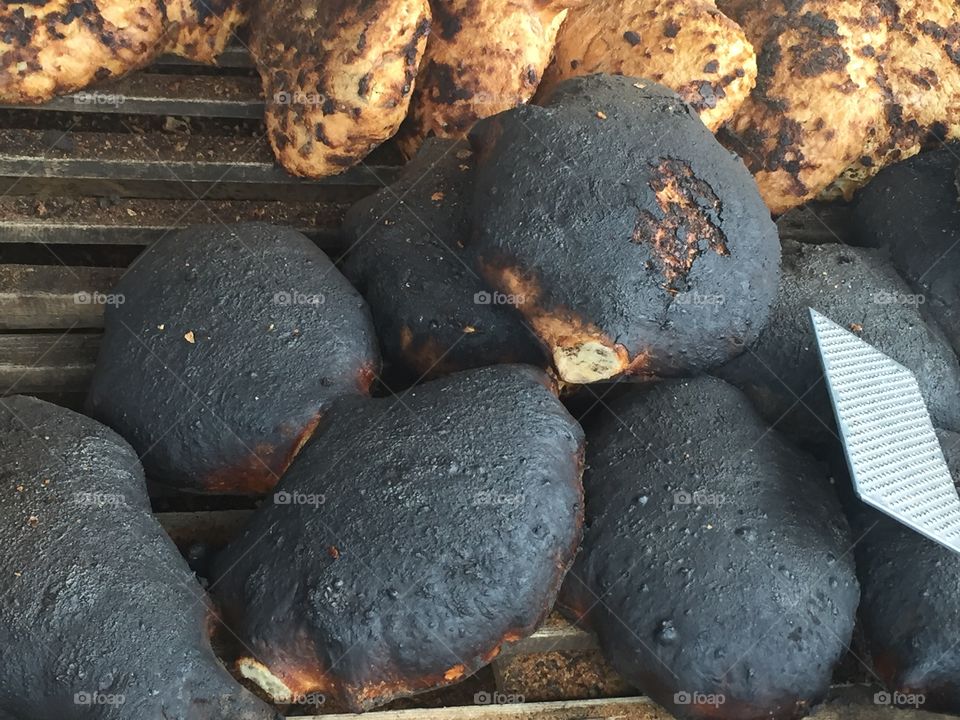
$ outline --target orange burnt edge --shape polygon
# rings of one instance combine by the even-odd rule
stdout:
[[[201,484],[205,492],[214,493],[253,495],[263,495],[269,493],[315,431],[324,413],[318,411],[296,435],[291,444],[281,443],[274,445],[259,442],[245,461],[231,467],[218,470],[204,478]],[[284,436],[288,436],[292,433],[285,425],[280,432]],[[284,453],[284,447],[290,448]]]
[[[478,652],[471,660],[459,663],[441,672],[417,677],[403,677],[399,671],[389,670],[384,674],[389,680],[358,685],[341,682],[331,671],[323,669],[319,662],[311,667],[307,661],[300,665],[295,658],[263,662],[251,656],[244,656],[237,660],[236,667],[241,676],[253,682],[276,704],[289,704],[297,698],[313,693],[320,693],[336,697],[352,712],[363,712],[400,697],[409,696],[457,683],[472,675],[499,656],[505,644],[514,643],[531,634],[549,616],[552,606],[547,606],[530,627],[510,628],[487,650]],[[553,586],[559,588],[569,563],[560,563]],[[304,646],[306,656],[316,657],[316,652]],[[582,463],[582,452],[577,461]]]
[[[358,389],[364,394],[369,394],[371,387],[377,378],[377,370],[374,364],[369,362],[362,365],[357,375],[358,385]],[[316,428],[316,422],[312,427]],[[298,446],[298,451],[301,446]]]
[[[708,248],[722,256],[730,256],[726,237],[709,216],[707,209],[719,215],[721,208],[720,200],[707,182],[695,176],[689,165],[679,160],[663,159],[656,166],[656,172],[649,183],[663,217],[659,219],[647,210],[639,212],[631,240],[637,244],[648,242],[661,265],[661,270],[668,283],[667,291],[674,294],[687,289],[686,278],[701,253],[700,243],[706,240]]]
[[[586,384],[609,379],[630,372],[640,372],[644,364],[642,356],[631,358],[626,347],[614,341],[596,325],[585,321],[567,308],[547,309],[540,304],[542,293],[536,281],[525,277],[513,267],[497,267],[481,262],[481,272],[493,286],[517,298],[516,306],[530,324],[537,335],[549,348],[558,378],[566,384]]]
[[[466,667],[462,664],[458,664],[448,669],[444,674],[444,679],[449,682],[452,682],[463,678],[466,672]]]
[[[446,374],[457,370],[443,361],[451,348],[443,349],[434,337],[430,336],[415,339],[412,330],[404,325],[400,333],[400,346],[406,362],[417,372],[427,377]]]

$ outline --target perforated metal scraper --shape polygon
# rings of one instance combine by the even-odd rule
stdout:
[[[812,308],[810,314],[829,391],[856,493],[861,500],[929,538],[960,553],[960,500],[915,377],[912,372]]]

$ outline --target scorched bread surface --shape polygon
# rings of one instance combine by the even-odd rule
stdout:
[[[588,383],[624,374],[682,375],[698,372],[732,358],[754,339],[764,325],[778,285],[780,246],[775,228],[752,179],[740,160],[719,145],[692,110],[673,92],[649,82],[623,76],[595,75],[571,79],[557,87],[544,107],[524,105],[478,123],[470,138],[477,155],[472,232],[464,254],[497,291],[523,299],[516,306],[550,351],[559,376],[569,383]]]
[[[747,720],[800,718],[828,692],[832,670],[850,643],[858,597],[849,530],[822,466],[790,445],[754,413],[745,395],[719,379],[703,376],[694,380],[662,382],[647,392],[631,392],[611,402],[604,416],[588,427],[585,536],[560,601],[597,633],[601,649],[616,671],[678,718]]]
[[[0,643],[5,657],[0,667],[0,716],[14,720],[143,720],[163,717],[172,720],[274,720],[278,716],[237,683],[218,662],[206,638],[211,616],[207,599],[180,554],[151,513],[142,469],[134,450],[111,430],[84,416],[32,398],[18,396],[0,399],[0,569],[5,581],[0,606]]]
[[[197,226],[160,240],[141,256],[111,292],[123,302],[106,307],[105,331],[87,402],[88,412],[120,432],[137,449],[151,479],[190,491],[256,494],[269,491],[335,397],[366,392],[380,366],[375,334],[364,300],[313,243],[297,231],[261,224]]]
[[[546,367],[546,353],[507,295],[495,293],[460,254],[470,235],[474,155],[466,141],[429,139],[394,184],[357,203],[347,214],[343,225],[351,251],[342,271],[360,289],[371,308],[385,360],[409,369],[417,377],[434,376],[485,365],[518,362]]]
[[[912,296],[922,309],[936,320],[948,336],[955,351],[960,354],[960,197],[958,147],[952,146],[922,154],[884,169],[858,196],[853,213],[854,243],[884,249],[897,269],[913,287]]]
[[[276,488],[276,495],[256,512],[245,530],[217,559],[213,586],[232,627],[255,656],[240,662],[244,672],[265,687],[288,688],[295,693],[321,692],[344,701],[353,710],[366,710],[389,700],[460,680],[492,660],[501,644],[530,634],[548,612],[580,538],[582,431],[553,394],[543,373],[525,366],[497,366],[453,375],[411,389],[398,399],[345,399],[336,405]]]
[[[814,308],[914,372],[935,424],[950,429],[960,427],[960,365],[944,334],[932,319],[927,318],[914,292],[879,252],[836,244],[805,244],[784,240],[783,275],[779,296],[770,321],[751,350],[716,371],[720,375],[742,389],[754,402],[761,415],[800,442],[812,445],[832,444],[836,439],[833,413],[811,331],[808,308]]]

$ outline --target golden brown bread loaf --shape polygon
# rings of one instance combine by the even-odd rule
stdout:
[[[572,8],[558,35],[554,60],[548,68],[541,85],[541,96],[547,96],[555,85],[571,77],[602,72],[648,78],[671,88],[696,109],[705,124],[714,131],[727,120],[746,99],[754,85],[757,73],[756,58],[753,47],[739,26],[720,12],[712,0],[600,0]]]
[[[464,137],[476,121],[526,102],[532,97],[550,60],[558,29],[565,19],[567,2],[548,0],[430,0],[434,21],[418,76],[409,114],[398,138],[398,144],[407,158],[412,157],[427,137]]]
[[[267,106],[266,123],[270,141],[278,160],[289,173],[318,178],[341,172],[361,161],[373,148],[396,133],[408,109],[416,75],[430,28],[430,12],[427,0],[368,0],[362,3],[345,0],[255,0],[251,9],[250,48],[262,79]]]
[[[954,0],[900,0],[885,5],[885,21],[889,28],[887,46],[881,57],[881,64],[885,105],[877,127],[869,135],[861,157],[848,167],[822,195],[827,200],[842,196],[851,200],[854,191],[865,184],[885,166],[917,154],[931,135],[947,140],[960,138],[960,8]]]
[[[173,52],[201,62],[211,62],[224,48],[232,32],[245,18],[239,0],[82,0],[24,0],[0,4],[0,101],[10,103],[42,103],[58,95],[83,89],[94,82],[114,78],[144,66],[164,52]]]
[[[862,0],[721,0],[718,7],[740,23],[753,45],[759,49],[757,86],[726,127],[725,141],[731,149],[741,155],[755,177],[768,207],[775,213],[783,212],[814,197],[862,154],[870,131],[877,125],[884,108],[878,53],[887,43],[887,25],[877,1]]]
[[[173,35],[164,51],[188,58],[197,62],[215,64],[217,56],[222,53],[235,30],[247,21],[246,0],[177,0],[177,2],[168,2],[168,16],[172,22],[177,21],[177,32]],[[173,11],[179,14],[179,19],[173,16]]]

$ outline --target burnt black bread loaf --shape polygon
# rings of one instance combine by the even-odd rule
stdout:
[[[784,240],[783,275],[778,299],[769,323],[750,350],[716,372],[745,391],[766,420],[808,447],[836,444],[833,415],[809,319],[810,306],[856,334],[914,372],[936,425],[950,429],[960,428],[960,369],[957,358],[940,328],[922,316],[911,290],[880,252],[837,244],[804,244]]]
[[[523,366],[501,365],[454,374],[410,389],[397,399],[344,399],[335,404],[275,490],[274,500],[257,510],[240,537],[216,558],[212,588],[233,628],[253,655],[240,661],[240,670],[272,694],[324,692],[356,711],[465,678],[495,657],[501,644],[529,635],[547,614],[581,537],[583,431],[554,396],[542,371]]]
[[[956,178],[960,163],[957,159],[958,145],[921,154],[886,168],[857,196],[853,213],[854,240],[857,244],[887,249],[894,266],[923,298],[922,308],[937,320],[949,338],[955,351],[960,352],[960,189]]]
[[[263,224],[193,227],[161,240],[140,257],[112,291],[123,303],[106,306],[104,336],[87,401],[87,412],[119,432],[137,449],[150,479],[188,491],[254,494],[269,491],[334,398],[344,394],[365,394],[380,366],[373,325],[362,297],[309,239],[294,230]]]
[[[622,76],[590,75],[560,83],[543,106],[521,106],[479,122],[469,139],[477,154],[472,234],[464,250],[476,269],[499,292],[525,299],[516,306],[548,347],[561,380],[584,384],[626,374],[671,376],[693,374],[729,360],[756,338],[766,321],[778,285],[780,249],[776,229],[744,163],[720,145],[695,114],[675,93],[650,82]]]
[[[860,616],[874,668],[890,689],[903,694],[902,704],[908,704],[910,695],[923,695],[923,710],[960,713],[960,556],[861,503],[853,515],[853,526],[861,538],[856,551],[858,572],[862,588]],[[960,435],[940,430],[938,436],[956,485],[960,485]]]
[[[440,376],[455,371],[494,364],[517,362],[546,367],[547,361],[543,348],[511,303],[513,299],[493,291],[459,254],[470,233],[469,204],[472,198],[473,154],[465,141],[429,139],[406,167],[397,182],[354,205],[344,219],[344,233],[351,250],[342,270],[365,297],[371,309],[385,360],[408,370],[415,378]]]
[[[560,595],[565,611],[596,632],[604,655],[624,678],[680,718],[727,718],[734,720],[800,717],[828,691],[833,665],[841,658],[852,635],[858,596],[849,528],[821,465],[786,442],[763,422],[741,392],[717,378],[702,376],[692,380],[670,380],[620,396],[587,429],[586,511],[584,541]]]
[[[91,419],[37,399],[17,396],[0,400],[0,565],[4,586],[0,607],[0,642],[4,659],[0,666],[0,715],[18,720],[142,720],[162,717],[172,720],[274,720],[275,713],[238,684],[218,662],[206,636],[212,616],[207,599],[189,568],[151,513],[142,469],[134,450],[114,432]]]

